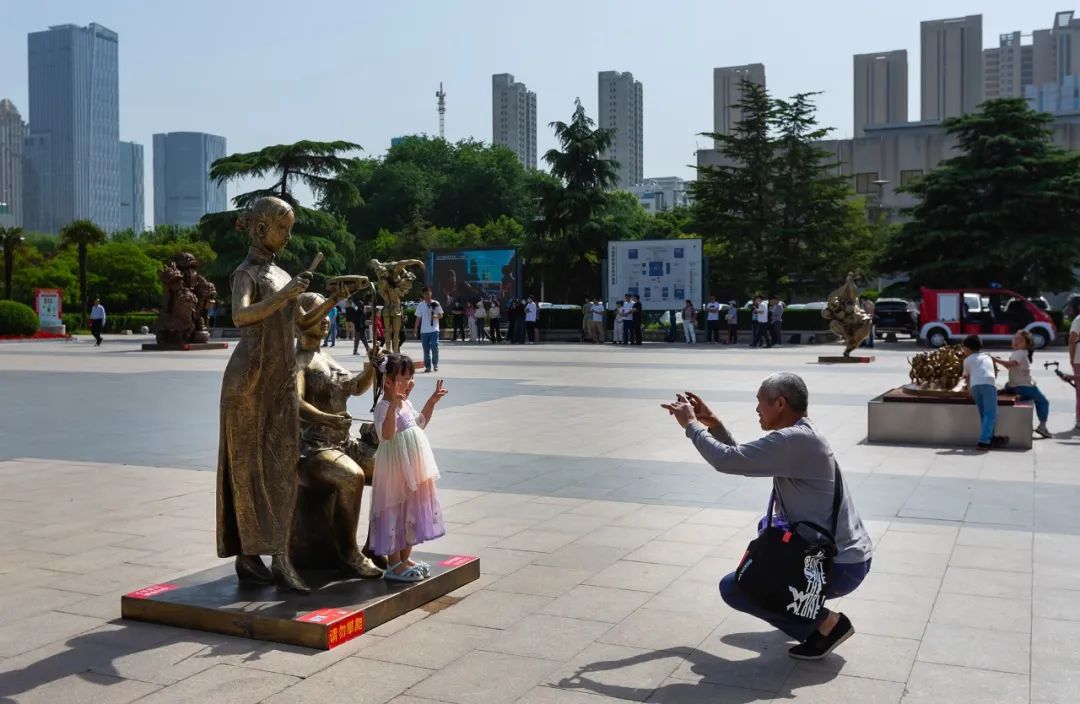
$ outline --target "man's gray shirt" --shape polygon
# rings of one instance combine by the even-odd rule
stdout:
[[[837,465],[832,449],[807,418],[803,418],[790,427],[774,431],[751,443],[735,444],[724,431],[714,436],[702,423],[695,421],[686,427],[686,435],[705,460],[718,471],[729,474],[757,477],[771,476],[781,510],[789,523],[807,521],[826,528],[830,528]],[[872,558],[872,542],[853,504],[848,486],[845,481],[835,536],[838,550],[836,563],[851,564],[864,562]]]

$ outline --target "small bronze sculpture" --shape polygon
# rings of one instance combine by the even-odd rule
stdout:
[[[917,354],[909,360],[910,368],[909,377],[919,390],[948,392],[956,389],[963,375],[963,362],[964,356],[961,345],[951,346],[947,345],[938,349]]]
[[[826,307],[822,311],[822,317],[830,321],[830,329],[845,340],[844,358],[850,357],[852,351],[870,334],[872,327],[872,317],[860,307],[854,281],[855,275],[849,272],[843,285],[829,294]]]
[[[338,567],[351,576],[378,577],[383,573],[362,552],[357,543],[357,531],[366,472],[374,472],[374,455],[378,441],[371,422],[362,428],[360,438],[351,435],[352,416],[347,411],[348,399],[370,390],[375,378],[376,366],[382,355],[376,342],[370,361],[359,375],[350,373],[320,346],[328,331],[329,321],[324,317],[297,331],[296,363],[301,435],[300,484],[310,490],[297,510],[291,551],[301,567],[324,568]],[[319,294],[305,293],[298,298],[301,311],[318,310],[327,300]],[[368,284],[364,277],[361,288]]]
[[[386,348],[395,353],[400,353],[400,340],[403,312],[401,304],[402,298],[410,293],[417,276],[408,270],[408,266],[418,266],[422,269],[424,265],[422,261],[414,259],[385,262],[373,258],[370,262],[378,281],[378,291],[384,302],[382,314]]]
[[[312,274],[307,270],[292,278],[274,262],[277,253],[287,246],[295,220],[292,206],[276,197],[262,197],[237,220],[237,228],[248,233],[252,241],[247,257],[231,276],[233,322],[241,329],[241,336],[224,373],[221,398],[219,459],[217,471],[217,549],[219,557],[236,556],[236,572],[241,581],[270,582],[301,592],[310,591],[290,560],[289,545],[296,500],[300,434],[295,352],[296,325],[305,328],[324,318],[336,301],[328,300],[309,311],[298,311],[297,299],[309,285]],[[260,555],[272,555],[271,569],[267,569]]]
[[[156,340],[159,345],[181,345],[191,343],[204,343],[209,340],[208,311],[216,296],[216,287],[198,273],[199,262],[191,253],[181,252],[173,256],[159,273],[164,288],[162,304],[157,323]]]

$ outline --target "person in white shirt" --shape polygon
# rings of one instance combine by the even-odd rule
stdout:
[[[769,346],[780,345],[782,340],[782,320],[784,309],[784,304],[779,300],[778,295],[774,294],[770,297],[769,306],[769,329],[770,341]]]
[[[1072,308],[1072,320],[1068,340],[1068,346],[1069,358],[1075,376],[1080,376],[1080,302],[1074,302]],[[1075,385],[1076,402],[1075,409],[1075,421],[1074,430],[1080,430],[1080,382]]]
[[[489,323],[491,343],[495,344],[503,341],[501,330],[501,313],[497,300],[492,300],[487,312]]]
[[[751,312],[753,326],[751,347],[759,347],[766,344],[766,331],[768,323],[768,308],[766,303],[761,296],[755,296],[752,303]]]
[[[90,331],[96,341],[95,346],[100,346],[102,343],[102,333],[106,320],[106,312],[101,302],[100,298],[95,298],[93,306],[90,315]]]
[[[728,302],[728,308],[725,315],[728,331],[728,335],[727,344],[737,344],[738,340],[738,312],[737,303],[734,299]]]
[[[1020,399],[1030,400],[1034,403],[1039,424],[1034,431],[1045,439],[1052,436],[1046,425],[1049,413],[1049,402],[1034,382],[1031,375],[1031,365],[1035,348],[1033,335],[1028,330],[1020,330],[1014,336],[1012,342],[1012,351],[1008,359],[992,357],[994,364],[1008,369],[1009,378],[1004,390],[1008,393],[1015,393]]]
[[[625,328],[624,323],[623,302],[617,300],[613,305],[614,315],[613,338],[613,344],[621,344],[624,340]]]
[[[697,311],[690,299],[686,299],[682,313],[682,318],[685,340],[687,344],[696,344],[696,333],[695,331]]]
[[[525,323],[527,332],[528,344],[534,344],[535,342],[539,307],[531,295],[525,307]]]
[[[433,300],[430,288],[425,286],[422,290],[423,300],[416,306],[415,315],[414,333],[418,334],[423,348],[425,373],[438,370],[439,354],[440,321],[443,315],[443,310],[438,301]]]
[[[602,344],[605,340],[605,331],[604,327],[605,307],[597,300],[593,300],[588,308],[591,315],[591,328],[590,335],[595,343]]]
[[[634,342],[633,321],[633,304],[630,294],[625,294],[622,306],[623,322],[623,331],[622,344],[630,344]]]
[[[962,341],[962,350],[965,356],[963,364],[963,375],[967,389],[975,402],[981,419],[981,432],[976,447],[980,450],[988,450],[994,447],[1004,447],[1008,442],[1008,437],[994,436],[997,413],[997,391],[995,381],[995,367],[992,358],[981,351],[981,339],[976,335],[969,335]]]
[[[719,343],[720,311],[721,307],[715,295],[714,294],[706,305],[707,320],[706,321],[706,343]]]

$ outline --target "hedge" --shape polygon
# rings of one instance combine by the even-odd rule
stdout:
[[[37,315],[33,309],[26,305],[12,300],[0,300],[0,335],[32,336],[39,331],[39,323]]]
[[[142,326],[147,326],[153,333],[158,317],[158,313],[130,313],[126,314],[106,315],[106,322],[103,332],[107,333],[118,334],[126,330],[138,333]],[[85,315],[77,313],[63,314],[63,321],[69,333],[81,330],[87,330],[89,326]]]

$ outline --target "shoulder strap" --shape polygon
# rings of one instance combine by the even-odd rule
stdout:
[[[836,535],[838,524],[838,520],[843,494],[843,482],[838,463],[834,460],[835,473],[834,486],[834,495],[832,507],[831,529],[834,540],[836,539]]]

